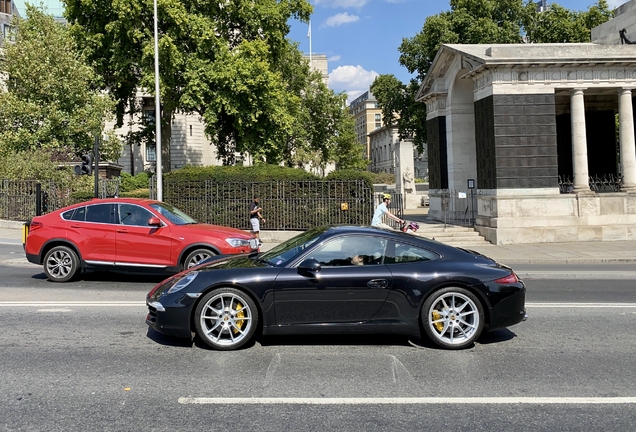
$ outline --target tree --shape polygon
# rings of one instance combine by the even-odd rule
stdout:
[[[273,162],[280,158],[288,135],[294,131],[294,116],[300,105],[300,93],[290,91],[289,65],[284,62],[292,60],[299,68],[297,49],[286,37],[289,31],[288,19],[293,18],[308,22],[312,8],[308,0],[234,0],[227,2],[212,0],[160,0],[158,5],[159,48],[161,93],[162,158],[165,172],[170,168],[170,151],[171,120],[175,112],[198,112],[205,123],[206,134],[217,144],[221,156],[231,162],[235,152],[249,152]],[[102,78],[102,88],[111,93],[117,102],[117,121],[121,127],[125,113],[135,111],[137,90],[154,88],[153,2],[148,0],[67,0],[66,16],[77,39]]]
[[[95,133],[101,134],[112,110],[113,104],[109,97],[94,89],[95,75],[78,51],[68,30],[40,9],[27,5],[26,19],[14,18],[15,34],[15,43],[4,43],[4,60],[0,67],[1,73],[6,77],[5,86],[0,93],[0,149],[4,156],[15,153],[24,152],[38,153],[52,157],[58,161],[72,161],[83,153],[92,151]],[[110,136],[101,146],[102,158],[107,159],[120,156],[121,148],[119,141]]]
[[[591,36],[591,29],[611,19],[614,14],[609,8],[606,0],[599,0],[597,4],[592,6],[586,11],[571,11],[555,3],[547,10],[540,13],[532,1],[527,4],[523,19],[524,27],[527,37],[527,41],[533,43],[586,42],[590,42]]]
[[[491,44],[522,43],[524,34],[528,42],[544,43],[551,42],[589,42],[591,38],[591,28],[599,25],[611,18],[614,14],[608,7],[606,0],[600,0],[586,11],[574,12],[552,3],[547,12],[538,12],[536,2],[520,0],[450,0],[451,10],[427,17],[421,32],[410,38],[404,38],[398,50],[401,54],[398,62],[416,77],[407,85],[402,84],[398,79],[391,75],[380,75],[374,82],[372,90],[382,109],[384,117],[392,119],[396,117],[401,137],[413,134],[417,144],[425,143],[425,111],[423,104],[415,102],[414,97],[420,84],[425,78],[441,45],[446,44],[475,44],[486,43]]]

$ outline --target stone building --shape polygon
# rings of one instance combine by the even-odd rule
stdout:
[[[636,45],[604,45],[590,43],[586,44],[486,45],[442,45],[416,97],[427,106],[430,195],[430,216],[441,219],[444,195],[465,191],[469,180],[476,182],[478,211],[475,227],[486,239],[496,244],[627,239],[636,238],[636,155],[634,140],[634,116],[632,91],[636,86]],[[592,178],[615,179],[622,177],[622,183],[616,182],[617,192],[591,190]],[[571,187],[562,187],[571,180]]]

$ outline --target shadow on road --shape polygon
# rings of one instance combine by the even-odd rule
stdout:
[[[51,284],[58,285],[62,285],[80,282],[114,282],[137,283],[152,283],[156,284],[171,276],[168,274],[159,275],[155,274],[131,273],[121,272],[101,271],[85,270],[77,274],[69,282],[60,284],[56,282],[50,282]],[[31,275],[31,279],[38,280],[48,280],[44,272]]]
[[[166,335],[160,333],[151,328],[148,328],[146,337],[155,342],[161,345],[177,347],[192,348],[193,346],[193,342],[186,338],[179,338]]]

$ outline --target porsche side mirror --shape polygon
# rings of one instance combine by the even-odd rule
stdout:
[[[299,264],[298,269],[299,273],[309,274],[313,274],[318,272],[321,270],[321,266],[319,262],[315,259],[311,258],[308,258]]]
[[[160,227],[162,224],[160,219],[156,217],[151,217],[148,221],[148,225],[151,226]]]

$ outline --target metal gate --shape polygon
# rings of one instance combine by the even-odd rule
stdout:
[[[479,191],[474,189],[464,190],[454,190],[448,189],[441,192],[441,206],[442,222],[449,225],[455,225],[469,227],[474,227],[477,215],[477,198]]]

